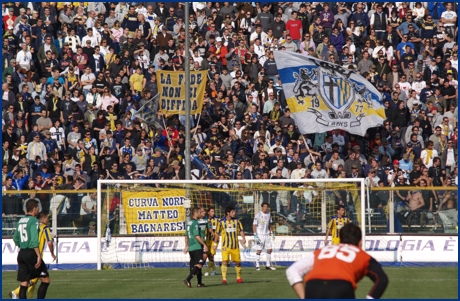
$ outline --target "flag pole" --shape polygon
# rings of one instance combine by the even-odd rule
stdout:
[[[196,134],[197,130],[197,125],[198,127],[201,117],[201,113],[200,113],[198,118],[196,124],[194,131],[192,135],[192,137]]]
[[[191,129],[190,116],[191,111],[190,94],[190,64],[189,60],[190,56],[190,50],[189,21],[189,2],[185,2],[184,8],[185,22],[185,51],[184,56],[185,84],[185,134],[185,145],[187,146],[185,149],[185,179],[190,181],[191,177],[191,170],[190,147],[191,140],[190,133]]]

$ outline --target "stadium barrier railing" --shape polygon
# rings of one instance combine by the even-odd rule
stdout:
[[[422,234],[445,233],[457,233],[457,212],[458,196],[457,187],[429,187],[425,188],[417,187],[378,187],[367,191],[365,215],[366,233],[373,234],[416,233]],[[340,200],[338,196],[343,196],[341,201],[345,206],[348,216],[352,222],[359,224],[361,217],[360,198],[359,193],[353,193],[352,189],[318,190],[316,196],[311,193],[299,193],[295,195],[297,208],[290,208],[289,213],[278,195],[288,192],[292,205],[295,188],[284,188],[277,190],[271,186],[271,190],[261,191],[259,197],[269,202],[276,235],[317,235],[326,233],[327,223],[336,212],[336,207]],[[23,206],[24,200],[31,196],[38,198],[44,211],[49,212],[53,236],[74,236],[93,235],[88,234],[90,230],[89,223],[98,221],[96,214],[80,215],[82,198],[98,191],[85,189],[87,190],[24,190],[19,192],[12,190],[2,192],[2,238],[10,238],[13,234],[19,219],[24,215]],[[252,223],[255,213],[259,211],[254,204],[254,194],[242,189],[229,189],[217,189],[197,190],[191,199],[193,206],[200,205],[204,207],[215,206],[217,215],[223,217],[222,205],[215,200],[226,200],[237,208],[237,216],[241,221],[246,234],[252,234]],[[406,203],[399,198],[405,191],[410,191],[414,193],[420,193],[425,203],[429,203],[431,198],[443,204],[443,210],[439,210],[434,204],[430,211],[428,205],[412,212]],[[114,219],[113,212],[110,208],[114,201],[122,202],[116,193],[121,191],[122,187],[108,188],[108,193],[104,196],[102,206],[102,225],[107,225]],[[66,201],[70,207],[64,211],[61,207],[66,206]]]

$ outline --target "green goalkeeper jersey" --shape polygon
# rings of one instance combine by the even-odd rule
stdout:
[[[21,249],[29,249],[38,248],[39,244],[38,236],[39,232],[39,221],[34,216],[26,215],[19,220],[16,230],[14,233],[13,239],[16,245]]]
[[[187,222],[186,235],[187,237],[188,235],[188,251],[193,251],[197,250],[202,249],[203,246],[200,244],[196,238],[196,236],[200,236],[201,237],[199,224],[197,220],[193,219],[191,219],[191,220]]]
[[[208,228],[208,220],[204,219],[199,219],[198,222],[200,230],[200,236],[205,243],[206,240],[207,232],[209,231]]]

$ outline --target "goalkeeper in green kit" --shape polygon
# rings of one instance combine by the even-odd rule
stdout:
[[[191,220],[187,222],[185,241],[186,245],[183,253],[189,252],[190,256],[190,273],[188,277],[183,281],[187,286],[187,287],[191,288],[191,284],[190,282],[193,277],[200,273],[205,261],[204,260],[204,253],[208,252],[208,248],[205,242],[202,237],[201,232],[198,221],[200,214],[200,208],[194,208],[192,214]],[[204,284],[198,282],[198,287],[204,287]]]
[[[46,265],[41,257],[39,246],[39,222],[36,217],[39,212],[39,202],[35,199],[28,199],[26,202],[26,215],[20,219],[13,237],[14,244],[20,248],[17,258],[18,266],[17,280],[20,282],[19,299],[26,299],[26,296],[30,281],[35,278],[40,278],[41,284],[38,290],[37,299],[44,299],[50,282],[49,274]]]

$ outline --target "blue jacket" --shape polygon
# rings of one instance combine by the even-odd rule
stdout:
[[[442,14],[446,9],[442,2],[428,2],[428,10],[430,15],[436,20],[440,19],[440,18]]]
[[[54,153],[55,149],[59,149],[58,148],[56,141],[53,139],[44,139],[43,142],[44,143],[47,150],[47,153]]]
[[[333,33],[330,37],[330,40],[331,42],[334,46],[338,53],[341,53],[343,45],[345,45],[345,40],[342,34],[339,33],[336,37]]]
[[[55,38],[57,39],[54,39],[54,44],[57,49],[59,54],[61,54],[61,49],[59,41],[59,38]],[[62,45],[64,45],[64,39],[65,38],[61,39]]]
[[[30,175],[26,175],[19,179],[15,179],[13,176],[13,172],[11,172],[7,175],[11,177],[12,177],[13,181],[12,186],[16,188],[18,190],[23,190],[24,185],[27,183],[29,176]]]
[[[354,12],[349,20],[350,21],[355,21],[355,26],[363,26],[366,30],[369,25],[370,25],[370,21],[368,16],[367,13],[362,13],[360,14],[356,12],[355,13]]]

